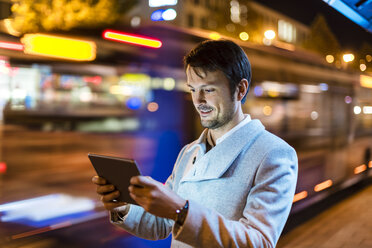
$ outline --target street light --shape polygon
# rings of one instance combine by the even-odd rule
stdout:
[[[343,56],[343,60],[347,63],[353,61],[354,59],[354,55],[352,54],[344,54]]]
[[[276,35],[274,31],[272,30],[267,30],[267,32],[266,30],[264,34],[265,38],[266,38],[270,40],[274,39]]]
[[[271,30],[268,30],[264,32],[264,36],[263,43],[268,46],[272,44],[272,42],[276,35],[275,31]]]
[[[334,61],[334,56],[332,55],[327,55],[326,57],[326,61],[329,63],[333,63]]]
[[[249,38],[249,36],[247,32],[242,32],[239,34],[239,38],[244,41],[247,41]]]

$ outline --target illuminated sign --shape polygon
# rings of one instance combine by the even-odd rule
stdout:
[[[143,46],[153,48],[159,48],[162,46],[162,42],[160,40],[148,37],[136,35],[120,32],[109,30],[105,30],[103,34],[103,38],[110,40],[126,43]]]
[[[6,42],[0,41],[0,48],[3,49],[15,50],[19,51],[23,51],[24,47],[22,44],[18,43],[10,42]]]
[[[178,1],[176,0],[149,0],[149,7],[156,7],[165,6],[176,5]]]
[[[95,59],[96,55],[96,46],[94,42],[81,40],[49,35],[41,34],[26,34],[21,40],[25,47],[24,52],[28,54],[46,56],[51,57],[71,60],[82,61],[91,61]]]
[[[151,20],[154,21],[170,21],[175,19],[177,15],[177,12],[173,9],[170,8],[165,10],[161,9],[154,11],[151,15]]]

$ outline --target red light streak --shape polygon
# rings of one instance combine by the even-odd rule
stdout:
[[[0,48],[5,49],[20,51],[23,51],[24,50],[24,46],[22,44],[18,43],[10,42],[6,42],[0,41]]]
[[[87,77],[83,77],[83,79],[85,82],[92,83],[96,85],[99,85],[102,81],[102,77],[98,76],[94,76],[90,77],[86,76]]]
[[[137,45],[153,48],[159,48],[162,46],[162,42],[160,40],[149,37],[142,36],[136,35],[110,30],[105,30],[103,33],[103,38],[110,40]]]
[[[7,168],[7,166],[5,162],[0,162],[0,174],[4,174],[6,172]]]

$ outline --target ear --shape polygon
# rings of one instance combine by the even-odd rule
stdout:
[[[247,92],[249,83],[247,79],[243,78],[239,83],[237,89],[237,100],[240,101],[241,101],[246,94]]]

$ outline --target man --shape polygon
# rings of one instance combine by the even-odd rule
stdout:
[[[97,190],[106,209],[110,210],[111,220],[114,224],[137,236],[148,239],[162,239],[173,233],[172,247],[275,247],[288,216],[292,203],[297,177],[297,158],[294,149],[282,140],[265,130],[260,120],[251,120],[249,115],[243,114],[242,107],[250,85],[251,73],[250,63],[243,50],[233,42],[226,40],[219,41],[206,41],[201,43],[185,57],[187,84],[191,92],[193,103],[201,118],[201,123],[205,129],[199,139],[184,147],[180,152],[172,173],[164,185],[149,177],[138,176],[131,179],[130,195],[141,206],[131,205],[113,201],[119,194],[112,185],[108,185],[104,178],[94,177],[93,182],[97,184]]]

